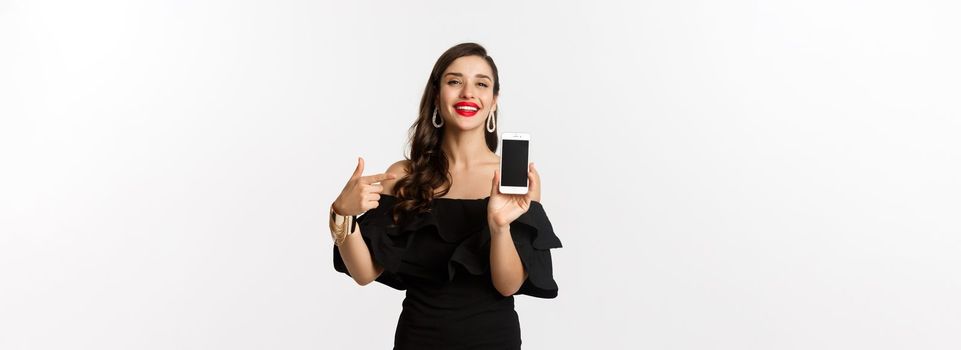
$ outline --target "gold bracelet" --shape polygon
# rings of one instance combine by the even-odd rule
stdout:
[[[330,211],[330,218],[329,225],[334,243],[338,247],[344,242],[349,235],[352,235],[355,230],[356,222],[356,216],[345,216],[337,214],[333,209],[331,204]]]

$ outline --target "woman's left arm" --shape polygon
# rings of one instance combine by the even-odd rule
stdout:
[[[520,288],[527,277],[527,273],[524,269],[512,239],[509,226],[501,228],[491,228],[491,247],[490,256],[492,279],[495,288],[505,297],[515,294]]]
[[[540,183],[539,174],[531,163],[528,171],[529,183],[529,189],[526,195],[512,195],[499,193],[498,187],[500,178],[499,172],[495,171],[488,208],[488,224],[491,236],[490,261],[492,280],[495,288],[505,297],[515,294],[523,284],[528,275],[522,264],[511,235],[510,224],[529,209],[532,201],[540,201]]]

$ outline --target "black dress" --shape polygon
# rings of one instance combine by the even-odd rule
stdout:
[[[407,291],[395,333],[394,349],[519,349],[521,345],[519,320],[514,308],[514,296],[504,297],[493,286],[489,266],[490,234],[486,219],[487,199],[460,199],[438,198],[432,202],[430,212],[419,214],[394,226],[392,219],[392,209],[399,199],[389,195],[382,195],[378,206],[358,218],[363,237],[374,260],[385,268],[377,281],[393,288]],[[517,293],[542,298],[555,298],[559,288],[553,279],[550,249],[561,247],[561,242],[555,234],[541,204],[533,201],[528,211],[511,224],[511,236],[528,277]],[[336,245],[334,251],[334,266],[337,271],[349,274]]]

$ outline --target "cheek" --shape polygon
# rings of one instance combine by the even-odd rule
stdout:
[[[452,90],[453,89],[448,89],[442,88],[438,97],[442,100],[440,101],[447,104],[452,103],[457,99],[457,92]]]
[[[486,92],[478,96],[484,103],[485,108],[488,108],[493,104],[494,96],[492,92]]]

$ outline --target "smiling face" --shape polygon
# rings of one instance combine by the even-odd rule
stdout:
[[[438,113],[444,117],[445,127],[453,127],[463,130],[471,130],[484,126],[488,115],[495,110],[497,97],[493,91],[494,83],[492,69],[484,58],[477,56],[464,56],[453,61],[442,74],[438,99]]]

